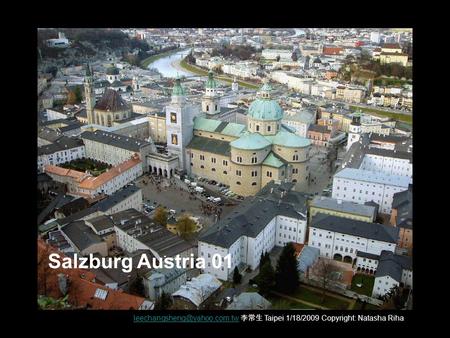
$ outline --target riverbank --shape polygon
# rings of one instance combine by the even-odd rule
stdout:
[[[174,67],[180,67],[179,69],[203,76],[207,76],[209,72],[205,70],[187,63],[185,59],[182,60],[178,61],[177,60],[177,65],[174,61]],[[261,86],[255,84],[238,80],[237,79],[238,84],[243,87],[246,88],[253,89],[257,89]],[[231,84],[234,80],[230,77],[222,75],[215,75],[215,79],[219,81],[225,82]]]
[[[178,52],[182,50],[181,48],[177,48],[177,49],[170,50],[162,53],[153,55],[141,61],[140,66],[141,68],[146,69],[148,68],[149,64],[160,59],[164,57],[169,56]]]
[[[403,114],[399,113],[395,113],[387,111],[374,108],[355,106],[350,105],[349,108],[353,111],[360,110],[368,114],[377,116],[382,117],[389,117],[402,122],[412,125],[412,114],[410,115]]]

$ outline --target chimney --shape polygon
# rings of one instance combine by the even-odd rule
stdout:
[[[58,284],[60,292],[65,296],[67,294],[68,288],[68,279],[66,274],[61,273],[59,274],[58,275]]]

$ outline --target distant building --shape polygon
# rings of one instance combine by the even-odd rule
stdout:
[[[143,281],[145,292],[146,297],[153,301],[159,299],[163,293],[170,295],[179,290],[181,286],[187,282],[187,275],[185,269],[168,269],[162,268],[164,269],[151,270],[144,276]]]
[[[393,199],[391,216],[390,220],[390,224],[399,228],[400,229],[398,247],[405,250],[408,254],[412,255],[413,241],[413,228],[412,205],[412,183],[407,190],[394,194]]]
[[[258,293],[254,292],[243,292],[238,296],[233,298],[232,303],[225,309],[230,310],[266,310],[271,308],[272,304]]]
[[[174,302],[173,307],[177,309],[190,310],[201,309],[213,295],[217,293],[222,284],[217,278],[209,274],[200,274],[200,275],[187,282],[186,284],[181,285],[180,289],[173,293],[172,295]]]
[[[319,213],[312,218],[309,228],[309,236],[308,245],[319,249],[321,256],[331,259],[342,260],[348,263],[355,263],[358,251],[378,255],[384,250],[395,252],[398,235],[398,229],[394,227],[334,216]]]
[[[260,258],[262,252],[269,252],[276,246],[283,246],[288,242],[301,243],[305,242],[307,218],[306,197],[299,193],[291,190],[293,185],[288,183],[279,185],[271,182],[256,196],[245,201],[235,210],[234,214],[219,221],[200,236],[198,244],[198,255],[206,260],[205,272],[213,275],[222,280],[230,279],[236,266],[240,269],[247,267],[253,270],[258,267]],[[230,254],[230,267],[225,266],[215,269],[212,265],[213,256],[218,254],[223,257]]]
[[[317,196],[310,202],[309,211],[309,217],[310,223],[314,215],[319,213],[331,215],[368,222],[373,222],[376,220],[377,212],[377,208],[374,206],[362,204],[358,204],[353,202],[339,200],[323,196]]]
[[[389,251],[382,251],[377,260],[374,284],[372,293],[372,297],[377,297],[386,295],[394,286],[405,287],[412,289],[413,285],[413,269],[411,257],[407,256],[397,255]]]

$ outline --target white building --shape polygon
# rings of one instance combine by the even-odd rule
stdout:
[[[390,214],[394,194],[408,189],[408,185],[412,183],[412,178],[405,176],[401,176],[353,168],[344,168],[334,176],[333,181],[332,198],[345,200],[363,204],[372,201],[376,203],[380,206],[380,213]]]
[[[171,101],[169,105],[165,107],[166,113],[166,128],[167,148],[169,153],[178,157],[179,163],[179,168],[184,169],[189,168],[189,159],[187,159],[185,149],[193,137],[194,117],[200,113],[200,109],[196,109],[193,105],[186,102],[186,95],[185,90],[182,86],[179,78],[178,77],[172,91]]]
[[[391,290],[394,286],[407,287],[412,289],[413,285],[413,271],[411,257],[393,254],[392,252],[383,251],[379,258],[377,269],[375,275],[374,288],[373,286],[372,297],[376,297],[383,296]]]
[[[187,274],[185,269],[176,269],[178,268],[170,269],[163,268],[161,269],[151,270],[144,276],[143,281],[144,288],[146,297],[154,301],[160,298],[163,293],[170,295],[180,289],[181,285],[185,284],[187,280]]]
[[[292,61],[292,56],[293,52],[292,50],[272,49],[263,49],[262,53],[262,57],[265,59],[270,60],[276,60],[279,58],[280,61]]]
[[[306,207],[306,198],[299,193],[291,191],[278,185],[272,183],[267,185],[259,195],[241,205],[232,217],[228,217],[213,225],[198,241],[198,255],[206,260],[205,272],[213,275],[222,280],[228,280],[232,275],[235,267],[242,269],[248,266],[251,270],[257,269],[262,252],[269,252],[276,246],[283,246],[290,242],[301,243],[305,242],[307,222]]]
[[[171,295],[175,298],[180,298],[188,301],[198,308],[205,301],[215,292],[221,287],[222,283],[218,279],[213,276],[209,274],[200,274],[200,275],[187,282],[186,284],[181,285],[180,289]]]
[[[311,124],[314,124],[316,117],[316,113],[317,112],[305,109],[300,110],[290,110],[286,111],[283,117],[282,122],[283,124],[295,129],[297,135],[301,136],[306,138],[308,129]]]
[[[67,169],[52,165],[48,165],[44,166],[44,171],[55,181],[67,184],[68,194],[93,198],[103,194],[110,195],[119,190],[126,185],[134,181],[143,174],[142,167],[140,159],[136,156],[128,160],[95,177],[90,174],[91,173]]]
[[[38,172],[42,172],[45,165],[56,165],[68,162],[85,157],[85,147],[82,140],[72,138],[64,136],[62,136],[53,143],[41,146],[38,149]]]
[[[223,64],[222,69],[223,73],[227,74],[241,78],[250,78],[255,77],[258,69],[258,65],[256,63],[247,61],[243,61],[243,62],[228,64]]]
[[[332,259],[338,259],[350,263],[356,262],[357,252],[363,252],[376,255],[380,255],[383,250],[394,252],[395,251],[399,230],[398,228],[375,223],[371,223],[319,213],[313,217],[309,229],[309,236],[308,245],[320,249],[320,255]]]
[[[138,154],[142,162],[143,171],[146,172],[148,171],[147,161],[146,156],[152,152],[156,152],[156,149],[153,143],[148,142],[138,139],[100,130],[94,131],[84,131],[80,136],[84,143],[86,148],[85,153],[86,157],[113,165],[116,165],[127,160],[135,154]]]

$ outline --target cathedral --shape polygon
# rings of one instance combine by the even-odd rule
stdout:
[[[86,108],[88,123],[109,127],[113,126],[113,122],[128,119],[132,116],[131,106],[123,100],[119,92],[111,88],[107,88],[98,102],[96,102],[93,81],[93,72],[88,64],[86,71],[85,81],[84,83],[86,103]],[[117,80],[119,74],[108,74],[108,80],[112,83]]]
[[[311,141],[298,135],[288,127],[281,123],[284,113],[277,101],[272,98],[272,87],[266,82],[260,89],[256,98],[249,107],[245,124],[224,121],[219,118],[221,114],[220,98],[216,91],[217,84],[212,73],[209,73],[201,105],[191,103],[186,97],[186,92],[181,83],[180,77],[175,80],[170,102],[165,108],[167,154],[153,152],[144,160],[147,171],[161,175],[172,176],[176,170],[183,171],[194,177],[203,177],[229,185],[231,191],[238,195],[245,196],[256,195],[269,181],[290,182],[295,183],[296,190],[303,190],[309,183],[309,164]],[[89,124],[110,127],[113,122],[129,118],[132,110],[116,90],[107,89],[101,99],[96,103],[92,88],[92,73],[89,66],[85,78],[86,106]]]

